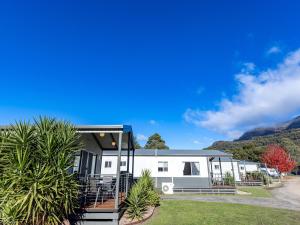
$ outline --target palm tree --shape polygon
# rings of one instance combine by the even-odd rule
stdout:
[[[48,118],[40,118],[32,124],[21,122],[11,126],[8,130],[0,132],[0,165],[5,165],[0,168],[0,221],[5,225],[57,225],[62,223],[69,215],[73,213],[77,206],[78,192],[78,185],[75,177],[67,171],[72,167],[74,154],[75,152],[80,150],[81,146],[79,139],[79,135],[74,127],[70,123],[58,121]]]

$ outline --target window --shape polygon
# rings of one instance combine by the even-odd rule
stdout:
[[[111,168],[112,164],[112,162],[110,161],[105,161],[105,168]]]
[[[158,161],[158,172],[168,172],[168,162],[164,161],[165,162],[160,161],[159,163]]]
[[[190,176],[195,176],[200,175],[200,166],[199,162],[184,162],[184,164],[183,175]]]
[[[240,169],[243,170],[244,170],[244,166],[241,166]]]
[[[74,173],[78,173],[79,171],[80,159],[82,158],[79,156],[75,156],[73,170]]]
[[[120,166],[126,166],[126,161],[121,161],[120,164]]]
[[[216,165],[214,166],[215,170],[219,170],[220,168],[220,166],[218,165]]]

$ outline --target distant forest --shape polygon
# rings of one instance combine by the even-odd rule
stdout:
[[[267,146],[271,144],[277,144],[285,148],[290,154],[298,163],[300,166],[300,129],[291,129],[282,131],[279,133],[263,136],[258,137],[254,137],[249,140],[223,141],[218,141],[214,143],[206,149],[215,149],[224,150],[227,152],[232,153],[234,158],[242,160],[260,161],[261,154],[265,151]]]

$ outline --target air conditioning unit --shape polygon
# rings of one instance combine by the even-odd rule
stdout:
[[[165,194],[173,194],[173,190],[174,184],[172,183],[162,183],[162,192]]]

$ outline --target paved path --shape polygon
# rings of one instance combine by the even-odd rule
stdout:
[[[240,204],[255,205],[266,207],[280,208],[300,211],[300,178],[296,177],[298,178],[293,178],[284,183],[283,187],[277,188],[271,191],[274,197],[268,198],[247,197],[241,196],[224,196],[194,195],[190,195],[186,194],[180,195],[172,195],[164,196],[163,199],[174,200],[191,200],[195,201],[216,202],[236,203]]]

